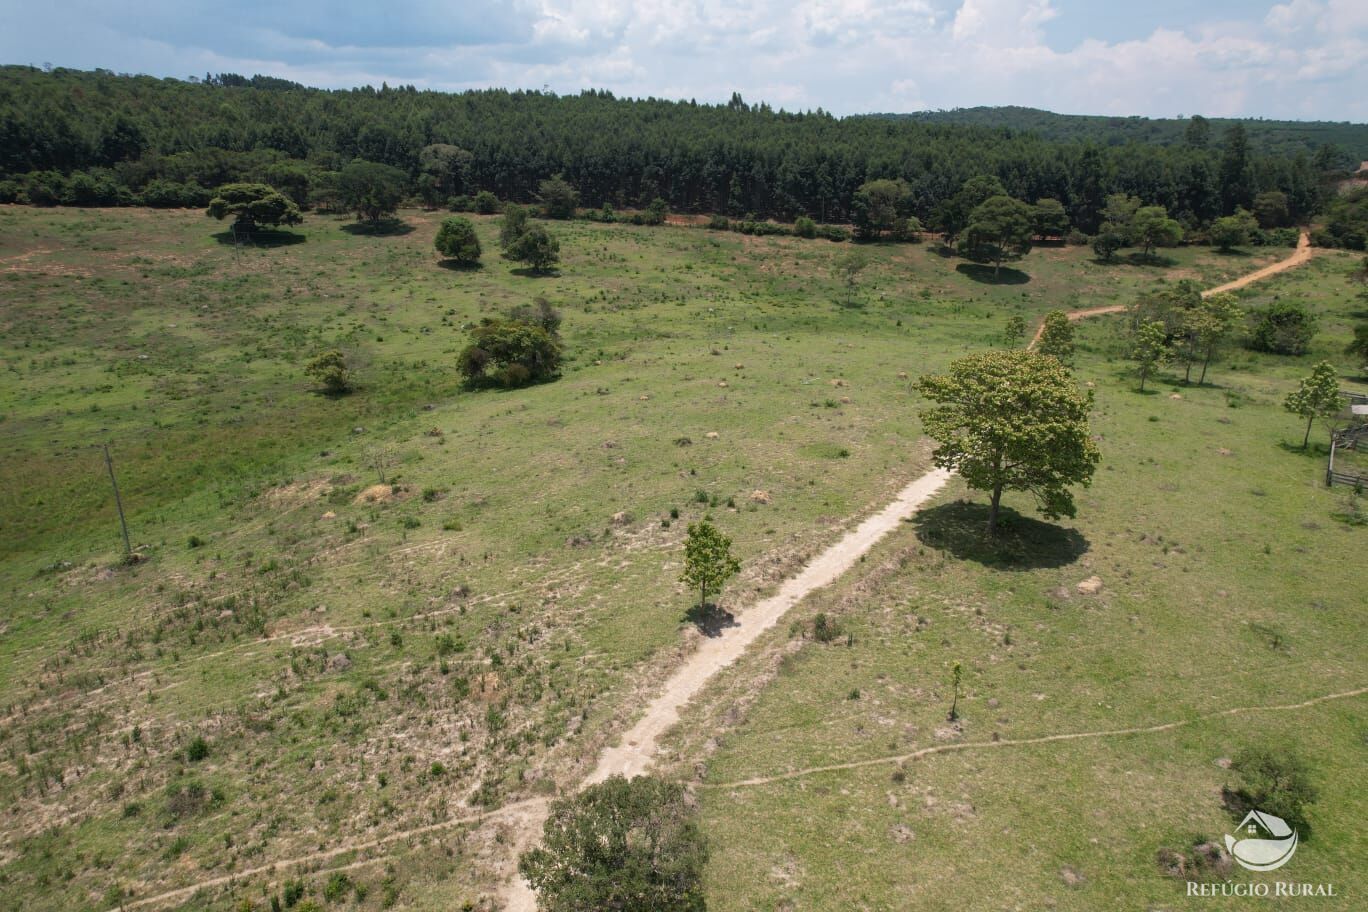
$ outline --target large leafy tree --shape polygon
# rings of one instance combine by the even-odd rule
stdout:
[[[548,179],[540,182],[538,192],[538,200],[542,207],[543,214],[546,218],[567,219],[573,217],[579,202],[579,192],[559,174]]]
[[[339,178],[339,189],[343,204],[356,213],[358,220],[365,220],[375,224],[394,214],[406,195],[407,177],[404,172],[392,166],[370,161],[355,161],[343,168]]]
[[[1074,353],[1074,345],[1075,329],[1067,314],[1060,310],[1051,310],[1044,318],[1040,334],[1034,348],[1037,353],[1053,358],[1066,367],[1072,364]]]
[[[508,249],[507,256],[511,259],[528,264],[534,272],[541,273],[549,271],[559,260],[559,242],[543,225],[535,224],[527,228]]]
[[[544,826],[542,844],[520,856],[519,870],[538,894],[538,907],[546,912],[705,912],[702,875],[709,853],[682,785],[647,775],[629,779],[617,775],[553,803]]]
[[[863,238],[872,239],[894,230],[900,219],[907,215],[911,204],[911,190],[905,180],[880,179],[863,183],[855,193],[852,200],[852,219],[858,235]]]
[[[1067,211],[1059,200],[1051,198],[1042,198],[1037,201],[1032,210],[1031,217],[1032,230],[1035,235],[1042,238],[1059,238],[1068,233],[1070,225]]]
[[[1318,419],[1326,423],[1328,428],[1333,431],[1334,421],[1344,407],[1344,398],[1339,391],[1339,378],[1332,364],[1326,361],[1321,361],[1313,367],[1311,374],[1301,380],[1297,388],[1288,395],[1284,402],[1285,410],[1307,420],[1302,447],[1307,449],[1313,423]]]
[[[1259,226],[1252,214],[1239,208],[1233,215],[1221,217],[1213,221],[1209,231],[1210,242],[1223,252],[1229,252],[1248,243]]]
[[[419,154],[419,166],[418,191],[425,204],[435,207],[444,203],[451,197],[467,191],[470,173],[474,160],[473,153],[456,145],[444,143],[435,143],[424,147]]]
[[[1155,247],[1171,247],[1179,243],[1183,237],[1183,227],[1175,220],[1169,217],[1164,206],[1145,206],[1138,208],[1130,224],[1130,237],[1133,245],[1141,247],[1145,256],[1151,256]]]
[[[991,262],[994,266],[994,276],[999,275],[1001,265],[1004,260],[1019,258],[1029,252],[1033,231],[1033,208],[1022,202],[1004,195],[989,198],[973,210],[958,247],[964,256],[979,262]]]
[[[956,193],[938,206],[933,216],[934,225],[942,232],[947,245],[953,245],[967,226],[974,210],[988,199],[1006,195],[1006,191],[999,179],[991,175],[977,175],[967,180]]]
[[[296,204],[286,196],[268,185],[256,183],[237,183],[220,186],[208,205],[207,215],[222,220],[230,215],[235,218],[234,230],[251,233],[261,226],[295,225],[302,221],[302,216]]]
[[[731,553],[731,539],[723,534],[707,519],[689,525],[685,545],[685,561],[680,580],[700,593],[700,610],[706,609],[709,595],[720,591],[723,584],[740,570],[740,563]]]
[[[990,534],[996,529],[1002,493],[1006,490],[1031,491],[1042,513],[1051,518],[1076,515],[1070,485],[1089,484],[1101,456],[1089,433],[1088,419],[1093,397],[1078,390],[1068,370],[1057,360],[1035,352],[1011,350],[975,354],[953,361],[947,374],[921,376],[915,387],[934,404],[920,413],[924,427],[937,444],[932,456],[936,465],[959,473],[970,487],[990,493],[987,527]]]

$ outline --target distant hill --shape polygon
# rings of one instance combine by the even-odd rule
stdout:
[[[1092,141],[1105,146],[1116,146],[1131,143],[1166,145],[1184,145],[1191,118],[1150,118],[1134,116],[1068,115],[1027,107],[1003,106],[962,108],[901,114],[876,114],[871,116],[891,119],[997,128],[1029,132],[1051,141]],[[1284,155],[1302,151],[1313,153],[1325,145],[1337,146],[1344,154],[1342,164],[1347,167],[1368,159],[1368,124],[1319,121],[1287,121],[1254,119],[1208,118],[1211,143],[1218,145],[1224,132],[1237,121],[1245,126],[1252,149],[1260,153]]]

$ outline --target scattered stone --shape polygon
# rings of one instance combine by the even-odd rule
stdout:
[[[435,409],[435,405],[430,403],[423,406],[423,411],[432,411]]]
[[[218,614],[218,619],[229,619],[233,617],[235,613],[232,609],[222,609]]]
[[[744,363],[738,362],[734,364],[734,369],[739,371],[744,369]]]
[[[614,441],[610,440],[603,443],[603,449],[615,449],[619,445]]]
[[[832,387],[841,388],[847,386],[847,382],[843,379],[838,378],[830,380],[830,384]]]
[[[1232,761],[1231,758],[1226,757],[1223,757],[1216,759],[1215,764],[1222,769],[1230,769],[1232,765]]]
[[[344,654],[339,653],[330,656],[327,662],[327,666],[330,671],[346,671],[351,667],[352,663],[350,659]]]
[[[679,447],[684,447],[691,446],[693,442],[688,436],[682,436],[674,439],[673,443]]]
[[[710,431],[705,434],[705,438],[711,440],[719,439],[720,435],[717,431]]]
[[[897,375],[898,379],[902,380],[906,380],[910,377],[906,371],[899,371]]]
[[[899,824],[892,828],[891,834],[894,841],[900,844],[904,844],[910,841],[914,838],[914,834],[912,830],[904,824]]]
[[[639,396],[639,401],[647,401],[651,399],[651,396],[647,394],[643,394]]]
[[[990,708],[997,708],[1000,704],[998,698],[989,698],[985,704]]]
[[[105,567],[96,572],[95,577],[96,581],[108,581],[114,579],[115,575],[114,571],[110,568]]]
[[[1232,451],[1227,448],[1222,447],[1217,449],[1218,455],[1225,457],[1232,456]]]
[[[1180,400],[1183,398],[1181,394],[1173,393],[1168,397],[1172,400]]]
[[[1078,583],[1076,587],[1077,591],[1081,594],[1088,595],[1094,595],[1100,592],[1103,587],[1103,582],[1101,578],[1095,575]]]
[[[362,426],[355,426],[352,430],[352,434],[364,434],[366,429]]]
[[[725,388],[729,386],[727,381],[723,380],[718,382],[718,387]]]
[[[852,400],[849,396],[842,396],[839,401],[843,404],[851,404]]]
[[[1072,887],[1076,887],[1082,884],[1085,880],[1082,874],[1070,865],[1065,865],[1060,870],[1060,876],[1066,886]]]
[[[770,504],[772,501],[772,497],[769,492],[757,489],[752,492],[750,496],[750,501],[761,504]]]
[[[324,513],[321,518],[324,520],[330,520],[336,518],[336,513],[330,510]]]
[[[612,521],[614,525],[626,525],[630,523],[631,519],[629,514],[625,511],[620,511],[612,514]]]

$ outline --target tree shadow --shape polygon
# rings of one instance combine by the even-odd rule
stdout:
[[[230,230],[216,233],[212,236],[217,243],[229,246],[236,246],[270,248],[289,246],[305,242],[305,235],[292,232],[266,229],[260,229],[248,235],[236,235]]]
[[[518,267],[510,270],[513,275],[529,278],[543,279],[556,277],[560,274],[558,269],[538,270],[531,267]]]
[[[1287,453],[1317,460],[1326,460],[1329,455],[1329,446],[1317,442],[1313,439],[1304,449],[1299,442],[1280,441],[1277,446]],[[1313,428],[1313,438],[1316,433]]]
[[[686,620],[695,625],[700,632],[705,636],[713,638],[720,637],[725,629],[738,626],[734,616],[731,612],[721,609],[715,603],[709,603],[705,606],[701,607],[697,605],[692,606],[686,615]]]
[[[1134,266],[1146,266],[1164,268],[1170,268],[1178,265],[1178,260],[1156,253],[1146,254],[1142,252],[1135,252],[1119,258],[1118,261]]]
[[[1213,252],[1222,257],[1237,258],[1242,258],[1246,259],[1252,256],[1252,252],[1241,248],[1235,248],[1225,249],[1215,248]]]
[[[483,265],[480,261],[470,262],[466,262],[448,258],[444,258],[437,261],[440,268],[458,272],[476,272],[483,269]]]
[[[341,230],[349,234],[361,236],[399,236],[406,235],[414,231],[414,227],[406,222],[396,218],[380,219],[378,222],[358,221],[343,225]]]
[[[1029,275],[1019,270],[1011,268],[1003,268],[995,274],[993,267],[980,264],[962,263],[956,267],[956,271],[974,281],[986,284],[999,285],[1018,285],[1027,283],[1031,280]]]
[[[1000,509],[996,536],[989,537],[985,530],[988,513],[988,505],[961,500],[920,511],[911,520],[920,541],[929,547],[947,551],[958,558],[1005,570],[1022,570],[1063,567],[1073,563],[1089,549],[1089,541],[1077,530],[1023,516],[1007,506]]]

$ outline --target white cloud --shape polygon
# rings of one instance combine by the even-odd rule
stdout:
[[[268,73],[334,87],[383,80],[446,88],[499,85],[572,91],[597,86],[623,94],[724,100],[734,91],[792,109],[823,107],[838,113],[1017,103],[1071,112],[1168,115],[1190,113],[1368,120],[1368,95],[1360,84],[1368,66],[1368,0],[1286,0],[1236,18],[1202,20],[1199,4],[1184,21],[1119,40],[1084,39],[1065,49],[1049,43],[1051,22],[1067,19],[1069,6],[1044,0],[514,0],[508,4],[476,0],[451,8],[440,0],[394,0],[381,16],[362,10],[329,18],[308,13],[322,8],[319,0],[253,10],[255,0],[230,8],[187,0],[147,0],[134,14],[89,0],[79,0],[81,15],[4,0],[9,28],[0,37],[0,59],[182,75],[209,69]]]

